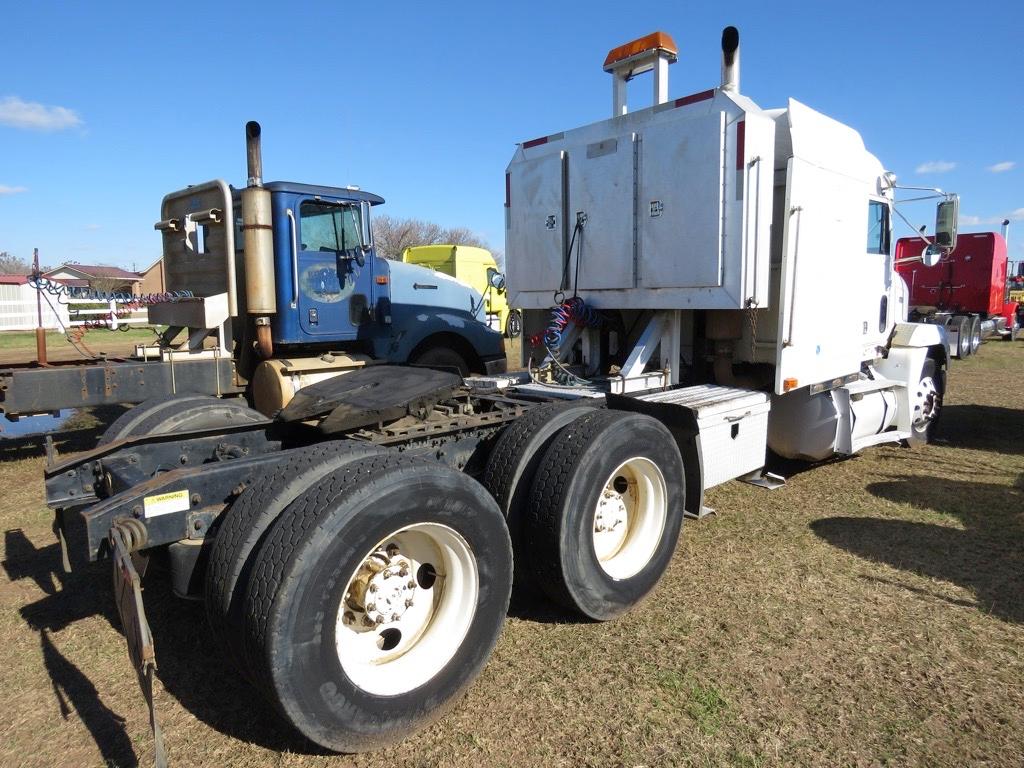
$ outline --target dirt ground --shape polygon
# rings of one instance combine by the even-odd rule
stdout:
[[[1024,765],[1024,341],[986,343],[978,357],[953,365],[939,443],[922,449],[874,448],[855,458],[798,471],[776,492],[732,482],[708,494],[718,515],[686,525],[674,562],[656,591],[630,615],[606,624],[578,622],[545,605],[514,605],[494,656],[463,702],[437,724],[391,750],[352,757],[326,755],[294,735],[215,651],[199,605],[175,600],[164,580],[147,581],[146,597],[159,663],[157,703],[172,764],[180,766],[663,766],[903,766]],[[151,764],[147,714],[132,675],[113,609],[106,564],[79,577],[64,577],[42,497],[40,442],[29,439],[2,448],[0,516],[5,530],[0,581],[0,688],[5,716],[0,719],[0,765],[21,766]],[[81,430],[63,435],[62,450],[90,445],[97,432]]]

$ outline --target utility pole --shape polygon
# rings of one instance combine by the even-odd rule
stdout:
[[[42,288],[37,284],[36,288],[37,292],[37,320],[36,337],[37,359],[38,364],[42,366],[48,366],[45,333],[43,322],[42,308],[41,304],[42,300]],[[38,248],[33,248],[33,274],[38,277],[40,273],[39,263]]]

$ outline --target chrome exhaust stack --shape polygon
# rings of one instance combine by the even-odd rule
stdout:
[[[273,349],[270,325],[270,316],[276,313],[276,285],[274,267],[273,234],[271,202],[271,192],[262,186],[261,127],[257,121],[249,121],[245,126],[247,157],[247,186],[241,193],[244,245],[246,308],[249,315],[255,317],[258,351],[263,358],[271,358]]]
[[[729,26],[723,29],[721,43],[722,54],[721,71],[721,86],[722,91],[739,92],[740,86],[740,51],[739,30],[733,26]]]

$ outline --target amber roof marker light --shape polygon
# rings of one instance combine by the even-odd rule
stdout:
[[[654,81],[653,104],[658,105],[668,101],[668,65],[676,62],[678,49],[672,37],[665,32],[657,31],[613,49],[608,53],[602,68],[613,76],[613,116],[619,116],[627,113],[626,85],[634,76],[650,71],[654,71]]]

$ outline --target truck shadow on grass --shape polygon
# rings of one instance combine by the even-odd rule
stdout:
[[[70,454],[93,449],[106,427],[128,409],[124,407],[115,405],[86,409],[72,416],[61,429],[49,433],[54,442],[54,446],[60,455]],[[46,456],[45,442],[46,433],[34,433],[22,436],[0,437],[0,462],[13,462]]]
[[[810,525],[814,533],[831,544],[863,558],[928,577],[947,581],[971,590],[975,597],[974,607],[1008,622],[1024,623],[1024,474],[1013,487],[993,483],[959,480],[928,475],[912,475],[867,485],[868,492],[880,498],[949,516],[963,526],[892,519],[849,517],[835,517],[816,521]],[[965,602],[940,596],[944,600],[961,606]],[[911,591],[922,592],[918,588],[902,585]]]
[[[46,596],[21,608],[21,616],[31,628],[39,633],[42,661],[49,676],[60,715],[66,721],[77,717],[89,732],[100,751],[105,765],[138,765],[138,759],[125,726],[125,719],[105,705],[92,681],[58,649],[51,635],[80,619],[101,613],[113,624],[117,622],[111,601],[102,601],[98,607],[94,591],[109,586],[109,569],[91,568],[74,580],[65,579],[58,544],[37,548],[19,528],[5,531],[5,556],[3,566],[10,580],[31,579]]]
[[[155,639],[159,679],[165,690],[193,715],[211,727],[234,738],[273,750],[312,755],[330,754],[288,728],[220,651],[207,625],[202,603],[182,601],[172,595],[168,574],[153,566],[145,581],[146,610]],[[50,677],[59,709],[66,720],[74,711],[91,734],[107,765],[138,765],[123,718],[105,705],[91,679],[60,651],[51,636],[86,618],[100,614],[118,631],[122,631],[113,600],[109,560],[92,564],[81,573],[64,576],[58,543],[36,548],[20,529],[5,531],[6,557],[2,564],[10,580],[30,579],[45,593],[42,598],[20,608],[20,615],[40,637],[43,662]],[[133,678],[126,647],[116,647],[107,668],[109,675]],[[175,740],[173,727],[169,728],[158,701],[158,718],[164,717],[165,738],[172,750]],[[140,694],[133,711],[140,711],[142,698]]]
[[[233,738],[278,752],[287,752],[306,755],[328,755],[332,753],[307,740],[284,723],[272,707],[246,679],[233,660],[227,657],[209,627],[202,601],[184,601],[173,595],[168,574],[160,572],[146,578],[146,609],[155,641],[158,679],[165,690],[193,715],[210,727]],[[164,726],[168,743],[173,744],[173,731]]]
[[[993,406],[973,405],[951,405],[943,407],[938,427],[938,441],[957,447],[994,452],[1007,455],[1024,455],[1024,409],[1016,409]]]
[[[46,456],[45,435],[38,434],[17,437],[3,438],[0,442],[0,462],[13,462]],[[70,454],[95,448],[97,436],[95,429],[79,429],[52,434],[55,447],[60,454]]]

